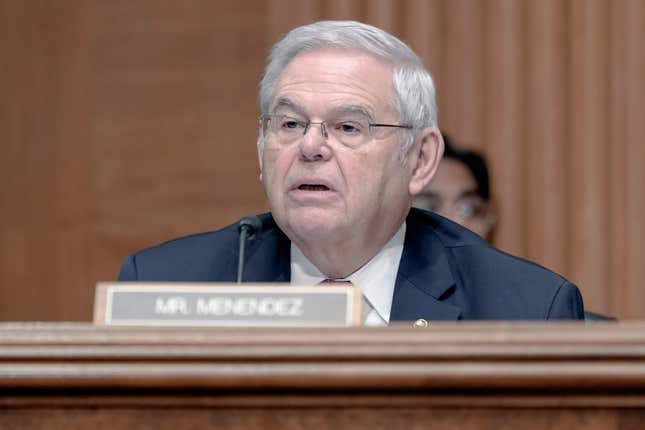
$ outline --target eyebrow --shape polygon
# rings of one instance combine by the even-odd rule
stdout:
[[[334,116],[348,114],[360,114],[368,118],[369,122],[373,122],[374,117],[370,110],[364,106],[358,105],[341,105],[336,107],[335,107],[330,111]]]
[[[477,197],[482,197],[479,193],[477,189],[468,189],[470,190],[465,190],[460,194],[458,198]]]
[[[426,189],[419,194],[418,197],[428,197],[432,198],[439,199],[441,198],[440,194],[432,190],[428,189]]]
[[[281,108],[285,108],[293,110],[296,113],[303,116],[308,116],[305,111],[305,109],[295,102],[287,98],[279,98],[271,110],[275,111]]]
[[[328,112],[332,115],[330,116],[335,116],[349,114],[360,114],[366,116],[371,123],[374,119],[372,112],[366,106],[346,104],[348,105],[340,105],[333,108]],[[306,109],[291,99],[282,97],[277,99],[271,111],[276,111],[282,108],[294,110],[293,111],[297,114],[307,117],[309,116],[306,111]]]

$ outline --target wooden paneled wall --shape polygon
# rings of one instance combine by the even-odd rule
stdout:
[[[501,217],[495,241],[501,248],[539,262],[567,276],[581,287],[588,308],[626,318],[645,318],[645,222],[645,47],[645,0],[404,0],[174,1],[144,0],[0,0],[0,210],[0,320],[90,320],[95,281],[114,279],[126,254],[176,236],[219,228],[244,215],[264,211],[267,206],[259,183],[255,149],[258,84],[268,49],[279,36],[296,25],[324,18],[360,19],[395,33],[420,53],[437,81],[441,126],[461,145],[483,151],[491,163],[494,196]]]

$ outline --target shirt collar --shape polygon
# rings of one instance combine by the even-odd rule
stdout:
[[[347,280],[360,287],[363,293],[374,309],[385,322],[389,322],[395,284],[404,244],[406,225],[405,221],[395,234],[375,256],[355,272],[342,280]],[[307,258],[295,244],[291,241],[291,284],[306,285],[315,285],[327,279],[315,265],[311,262]]]

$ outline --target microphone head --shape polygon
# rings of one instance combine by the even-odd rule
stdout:
[[[253,239],[256,233],[260,231],[262,227],[262,222],[258,216],[248,216],[241,219],[238,224],[238,230],[241,232],[246,230],[247,235],[247,239]]]

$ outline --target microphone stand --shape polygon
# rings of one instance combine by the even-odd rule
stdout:
[[[262,223],[258,216],[249,216],[241,219],[239,223],[239,245],[237,283],[241,285],[243,276],[245,249],[246,241],[254,238],[257,231],[261,229]]]

